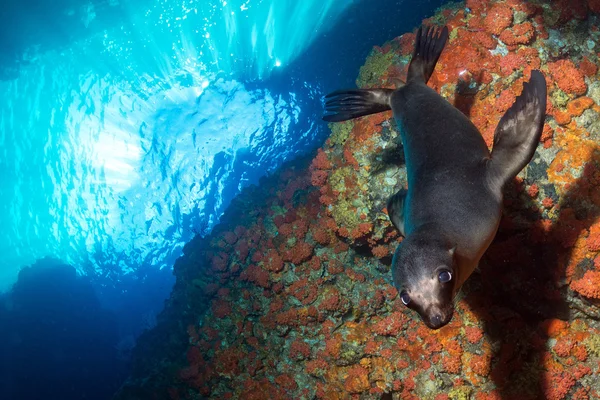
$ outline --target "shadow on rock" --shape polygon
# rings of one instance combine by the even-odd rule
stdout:
[[[549,352],[546,348],[548,326],[555,320],[572,321],[583,313],[590,314],[584,301],[568,287],[569,276],[580,278],[591,261],[584,259],[576,266],[575,241],[600,218],[600,208],[589,199],[594,188],[589,178],[599,172],[600,152],[596,148],[592,158],[585,163],[585,171],[582,177],[569,187],[559,199],[552,184],[543,185],[547,204],[551,198],[555,208],[555,217],[532,201],[531,192],[524,191],[524,186],[547,181],[546,171],[548,167],[539,157],[528,166],[527,177],[522,183],[515,183],[506,190],[504,216],[496,237],[480,264],[481,273],[473,276],[466,286],[466,301],[471,310],[486,324],[484,330],[492,346],[493,355],[490,374],[502,399],[530,399],[545,398],[547,388],[557,383],[548,381],[542,366],[544,357]],[[572,308],[580,308],[579,312],[573,312]]]

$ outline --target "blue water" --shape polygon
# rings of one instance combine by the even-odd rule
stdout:
[[[347,1],[304,1],[203,1],[199,2],[162,0],[143,10],[131,11],[129,25],[115,27],[61,49],[47,51],[22,68],[17,79],[0,82],[0,137],[1,209],[0,282],[2,289],[13,282],[20,267],[48,254],[99,273],[116,263],[126,274],[145,264],[163,268],[169,266],[195,231],[211,228],[235,193],[314,143],[320,130],[305,121],[313,115],[300,109],[302,99],[315,98],[320,93],[308,84],[291,93],[273,93],[267,89],[249,89],[242,83],[267,77],[273,69],[289,64],[324,28],[324,19],[333,20],[342,12]]]
[[[323,93],[334,88],[351,86],[371,47],[412,29],[438,5],[428,1],[381,0],[376,9],[364,0],[69,0],[21,2],[7,1],[0,15],[0,290],[0,327],[3,361],[0,365],[0,399],[27,380],[28,363],[40,346],[55,349],[41,358],[42,365],[72,365],[91,363],[100,354],[108,355],[98,365],[111,366],[113,356],[122,364],[102,387],[109,388],[124,377],[130,350],[142,330],[152,327],[173,282],[171,268],[185,243],[195,235],[209,232],[232,199],[246,186],[257,183],[260,177],[275,171],[284,162],[310,152],[322,144],[329,130],[320,120]],[[60,335],[87,336],[86,346],[104,346],[106,337],[89,334],[100,326],[73,320],[72,304],[83,305],[90,315],[102,315],[112,351],[83,352],[82,346]],[[50,342],[33,348],[28,341],[35,323],[22,317],[36,315],[53,327],[63,324],[63,329],[34,328]],[[84,383],[68,398],[94,393],[91,373],[78,379]],[[49,299],[63,296],[67,298],[44,308]],[[18,280],[20,269],[33,264]],[[55,261],[38,261],[49,256]]]

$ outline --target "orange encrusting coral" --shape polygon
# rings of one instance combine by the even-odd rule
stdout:
[[[582,278],[578,280],[573,281],[570,286],[574,290],[582,295],[587,297],[596,299],[600,299],[600,271],[586,271]]]
[[[587,86],[585,82],[583,73],[578,69],[572,61],[567,59],[568,60],[561,60],[548,64],[548,69],[551,75],[553,82],[563,91],[568,94],[579,95],[585,94],[587,90]]]

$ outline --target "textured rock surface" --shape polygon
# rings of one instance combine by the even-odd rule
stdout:
[[[427,22],[448,25],[452,34],[430,84],[471,117],[490,145],[497,122],[518,94],[533,67],[543,70],[549,85],[548,118],[535,158],[507,190],[504,215],[499,232],[476,273],[467,282],[457,302],[457,311],[451,324],[437,331],[429,331],[416,316],[401,305],[395,289],[389,285],[389,258],[398,240],[387,219],[385,205],[388,197],[406,183],[400,144],[389,113],[332,126],[332,135],[307,168],[289,166],[277,176],[246,192],[231,206],[222,223],[208,238],[191,241],[175,267],[177,285],[157,328],[145,336],[137,350],[136,372],[118,399],[197,399],[201,398],[284,399],[378,399],[385,390],[402,399],[599,399],[600,321],[600,89],[597,70],[600,38],[597,0],[548,2],[482,1],[463,2],[441,11]],[[359,74],[359,87],[391,86],[395,77],[404,77],[415,34],[410,33],[375,48]]]

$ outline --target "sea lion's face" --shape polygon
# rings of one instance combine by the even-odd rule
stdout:
[[[396,250],[392,264],[392,269],[394,284],[398,291],[402,303],[408,307],[418,312],[425,324],[432,329],[438,329],[449,323],[454,311],[453,302],[454,290],[456,278],[454,256],[454,249],[436,245],[427,246],[422,243],[418,244],[405,240]]]

